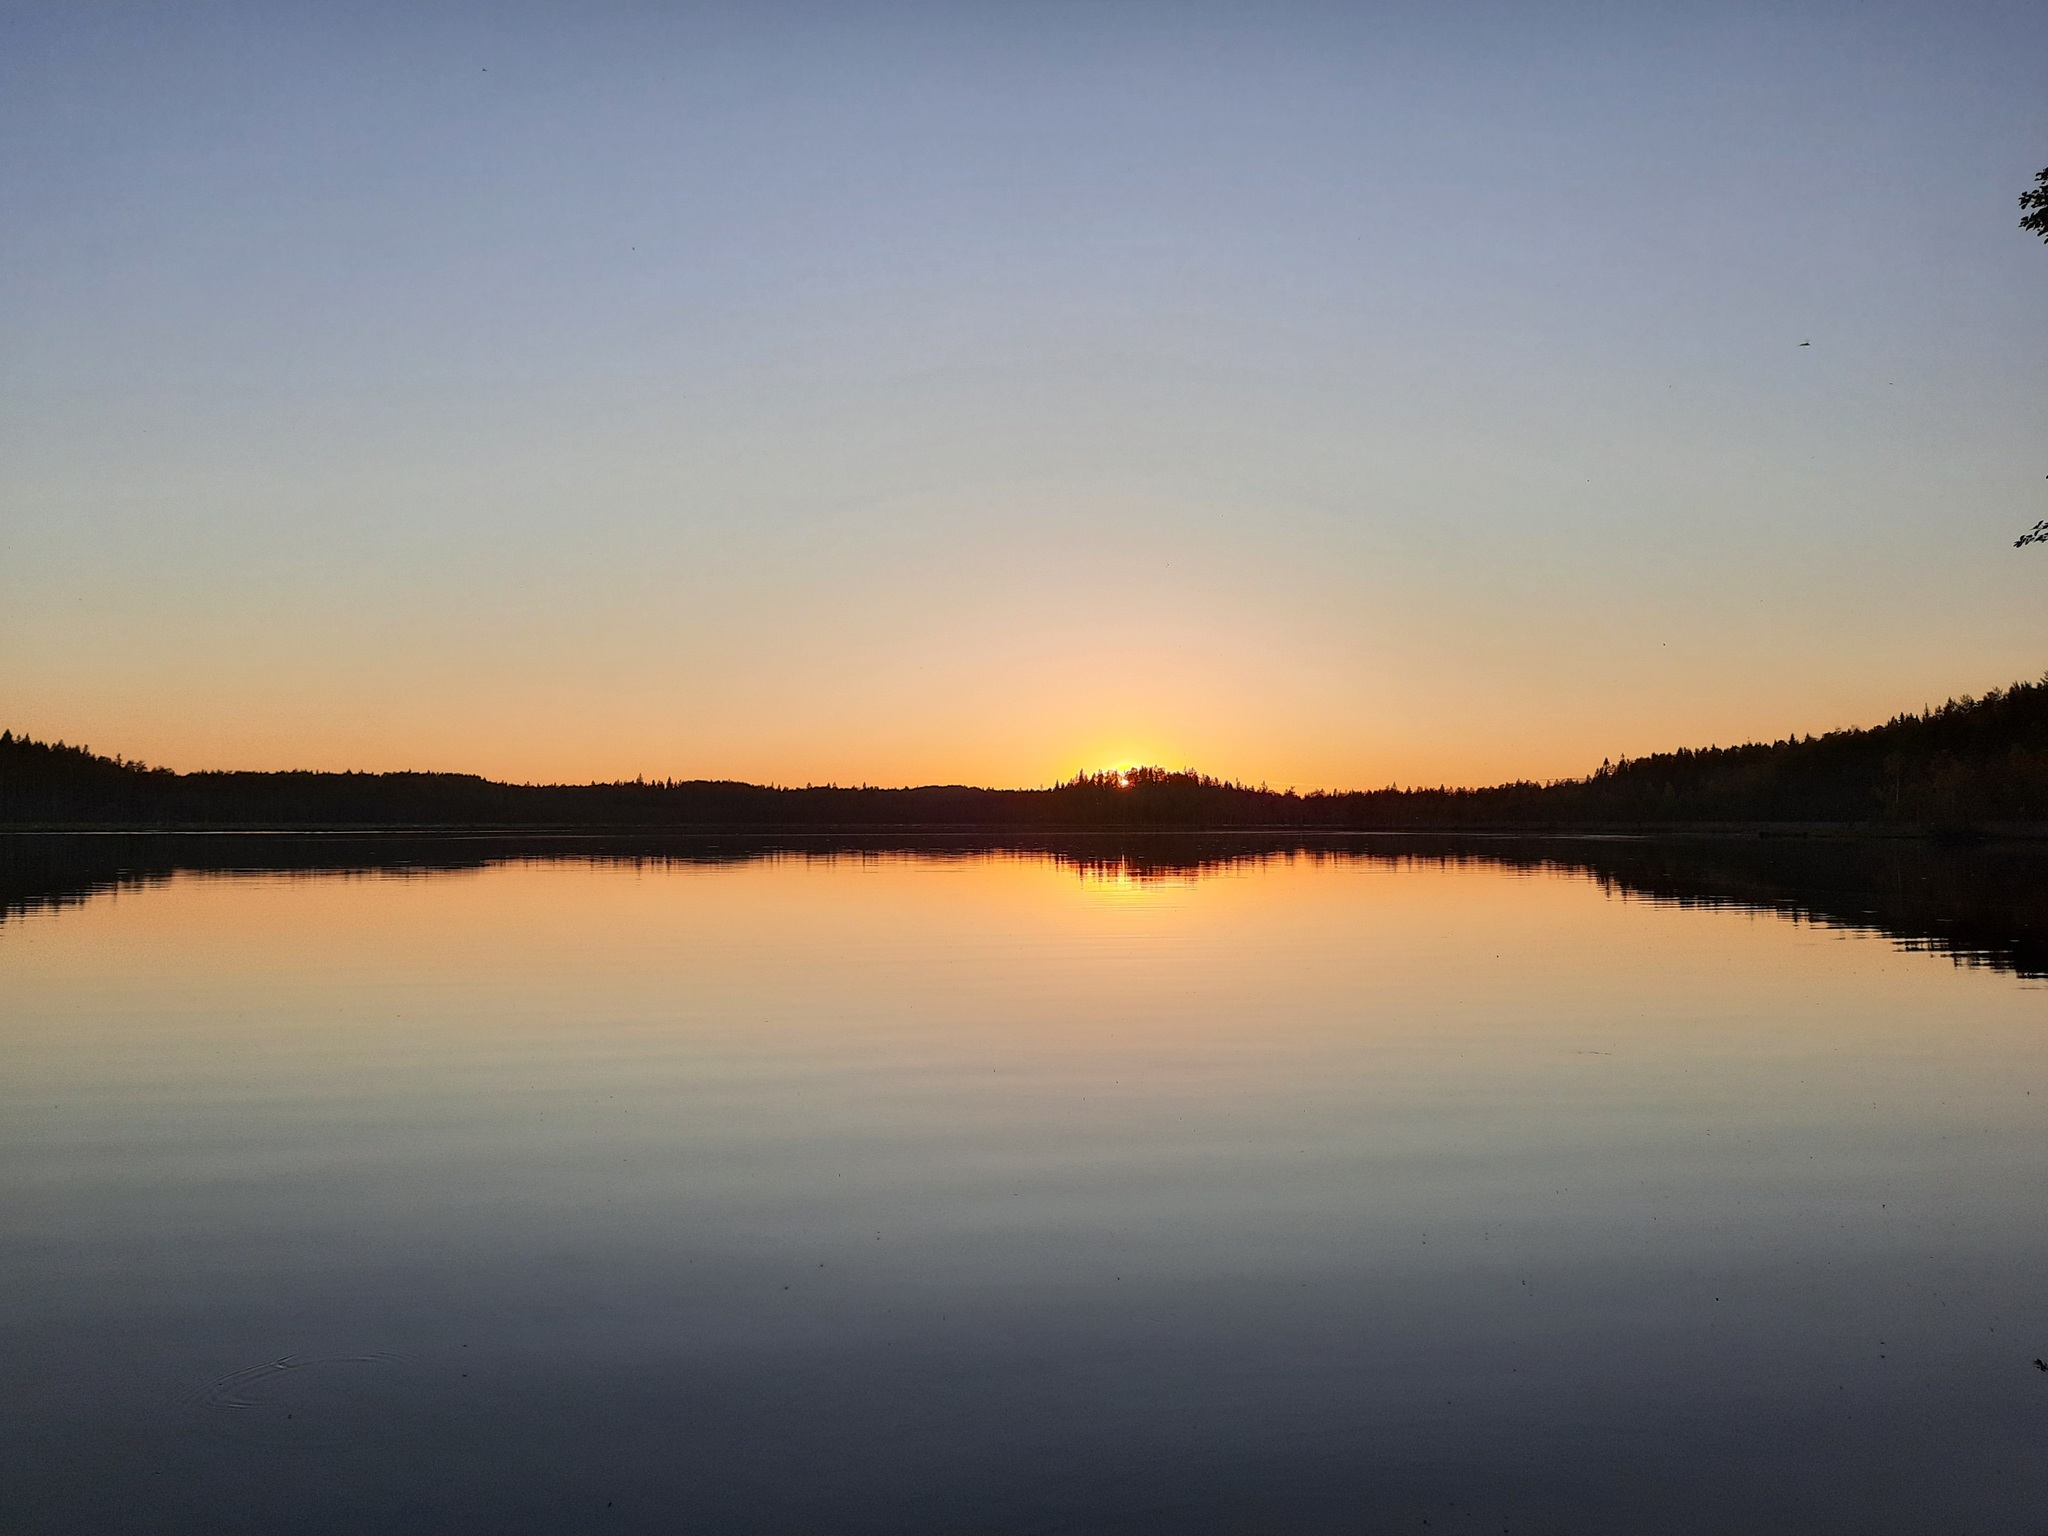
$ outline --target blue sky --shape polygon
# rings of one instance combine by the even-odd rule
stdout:
[[[1861,722],[2048,668],[2048,552],[2009,546],[2048,506],[2048,248],[2017,230],[2016,196],[2048,158],[2048,12],[2037,6],[1008,6],[28,7],[0,17],[0,694],[8,724],[180,766],[466,767],[523,778],[656,775],[1020,784],[1136,758],[1303,786],[1476,780],[1579,772],[1607,756]]]

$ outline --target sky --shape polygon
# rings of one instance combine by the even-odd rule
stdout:
[[[1142,761],[1302,789],[1563,777],[1624,755],[1864,724],[2048,669],[2048,549],[2011,545],[2048,507],[2048,247],[2018,229],[2017,197],[2048,159],[2048,6],[868,3],[824,5],[0,5],[0,725],[175,767],[464,769],[524,781],[706,776],[772,782],[1035,784]]]

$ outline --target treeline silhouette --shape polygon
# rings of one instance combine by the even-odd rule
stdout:
[[[1896,717],[1880,727],[1610,761],[1583,779],[1474,788],[1404,788],[1299,794],[1159,768],[1085,775],[1046,789],[996,790],[960,786],[780,788],[725,781],[634,781],[577,785],[520,785],[453,773],[176,772],[0,731],[0,826],[391,828],[634,828],[682,831],[966,830],[1046,831],[1247,829],[1356,830],[1813,823],[1953,828],[2048,822],[2048,678]]]
[[[1041,836],[958,834],[739,833],[722,835],[449,833],[445,834],[232,833],[22,833],[0,839],[0,922],[83,903],[109,891],[147,889],[184,872],[372,878],[484,869],[502,863],[569,860],[659,868],[783,859],[846,860],[1015,857],[1051,859],[1085,876],[1135,880],[1192,879],[1285,858],[1395,866],[1474,865],[1586,875],[1618,895],[1662,904],[1742,908],[1830,927],[1884,932],[1900,944],[2031,977],[2048,976],[2048,846],[2029,839],[1968,845],[1924,839],[1700,835],[1645,838],[1549,834],[1120,833]]]

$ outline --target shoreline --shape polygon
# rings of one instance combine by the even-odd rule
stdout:
[[[1345,827],[1243,824],[1202,826],[1065,824],[1023,826],[973,823],[722,824],[440,822],[436,823],[209,823],[65,822],[0,824],[0,836],[71,836],[463,838],[751,838],[878,839],[891,837],[1020,841],[1124,837],[1221,837],[1318,840],[1393,837],[1463,837],[1493,839],[1697,839],[1723,841],[1811,840],[1815,841],[2024,842],[2048,840],[2048,822],[1985,822],[1952,826],[1863,822],[1613,822],[1433,824]]]

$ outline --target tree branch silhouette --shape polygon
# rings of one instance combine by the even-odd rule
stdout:
[[[2044,241],[2048,241],[2048,168],[2044,168],[2035,178],[2036,188],[2020,193],[2019,204],[2025,215],[2020,222],[2020,228],[2038,234]]]
[[[2024,216],[2020,222],[2020,228],[2040,235],[2044,241],[2048,241],[2048,167],[2036,174],[2034,189],[2021,192],[2018,200]],[[2015,541],[2015,549],[2035,543],[2048,542],[2048,520],[2036,521],[2032,529]]]

